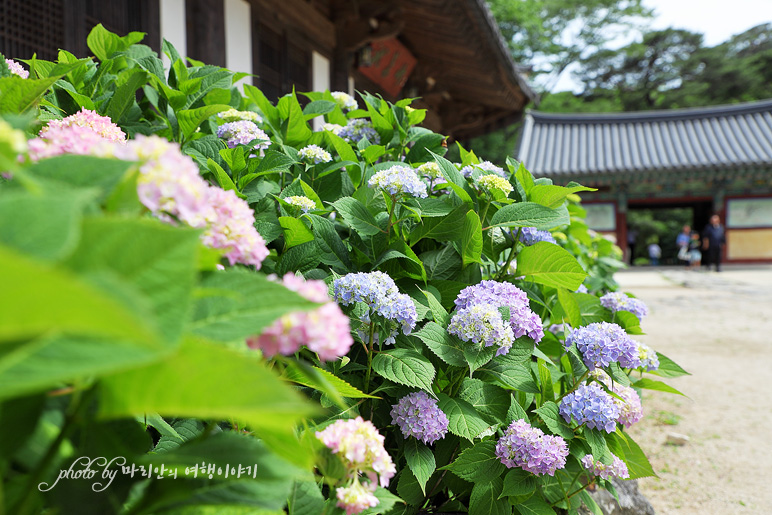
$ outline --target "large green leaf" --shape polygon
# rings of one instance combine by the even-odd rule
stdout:
[[[465,216],[465,220],[461,232],[460,249],[462,258],[463,266],[466,266],[472,263],[480,263],[483,243],[480,218],[475,211],[468,211]]]
[[[332,204],[335,208],[343,217],[344,222],[350,227],[363,236],[370,236],[380,233],[381,229],[378,223],[365,205],[358,200],[352,197],[343,197]]]
[[[494,214],[490,222],[492,227],[534,227],[540,230],[547,230],[564,225],[567,225],[570,221],[567,209],[564,207],[557,209],[552,209],[533,202],[519,202],[502,207]]]
[[[449,334],[445,329],[435,322],[429,322],[420,330],[412,335],[422,340],[428,348],[447,364],[459,367],[466,367],[467,363],[464,357],[463,349],[465,344],[461,340],[454,336]]]
[[[105,198],[120,183],[134,163],[112,159],[107,159],[88,156],[70,155],[63,155],[38,161],[28,169],[28,173],[45,180],[57,183],[57,195],[61,190],[58,184],[79,188],[93,188],[99,190],[101,198]],[[61,196],[65,196],[68,194],[62,191]]]
[[[443,468],[449,470],[461,478],[473,483],[485,483],[499,477],[505,469],[495,452],[496,441],[492,440],[485,440],[474,445],[474,446],[463,451],[454,462]]]
[[[324,263],[337,268],[342,272],[346,272],[351,269],[350,251],[335,229],[335,225],[329,219],[315,215],[310,215],[313,224],[312,230],[317,239],[317,246],[322,253],[321,260]]]
[[[289,380],[302,385],[313,388],[326,393],[331,397],[335,395],[348,398],[379,398],[363,392],[331,373],[318,367],[306,366],[299,363],[296,364],[292,363],[285,370],[284,377]]]
[[[396,348],[378,353],[373,360],[372,365],[373,370],[383,377],[392,381],[409,386],[420,388],[432,393],[431,385],[436,373],[435,369],[429,360],[417,352],[407,349]]]
[[[291,311],[301,311],[313,309],[316,305],[306,300],[278,283],[268,280],[263,275],[236,270],[212,273],[201,282],[201,296],[195,305],[190,329],[196,334],[219,341],[231,341],[245,338],[260,333],[262,329],[281,316]]]
[[[491,423],[505,424],[507,415],[511,401],[511,395],[499,387],[495,385],[483,382],[479,379],[469,378],[464,378],[458,395],[462,399],[470,403],[479,413],[488,418]]]
[[[564,187],[562,186],[537,184],[533,186],[528,192],[528,199],[531,201],[553,209],[561,206],[565,200],[567,196],[582,191],[597,191],[596,189],[582,186]]]
[[[521,496],[528,495],[534,492],[538,486],[535,476],[529,472],[519,468],[513,468],[508,471],[504,478],[503,485],[502,496]]]
[[[116,89],[107,106],[106,114],[114,121],[119,122],[134,104],[136,104],[136,91],[148,82],[148,74],[143,70],[135,68],[120,75],[118,80]]]
[[[507,389],[513,389],[531,393],[541,393],[534,379],[529,368],[515,358],[510,358],[507,356],[498,356],[479,369],[485,376],[500,386]]]
[[[424,238],[430,238],[439,241],[452,241],[458,239],[467,224],[467,212],[469,212],[469,207],[465,204],[456,208],[446,216],[438,217],[424,218],[411,232],[409,238],[411,247]],[[469,241],[471,244],[474,236],[472,229],[473,224],[469,221]]]
[[[23,79],[15,75],[0,78],[0,113],[20,114],[33,107],[49,88],[58,80],[71,71],[83,65],[88,60],[82,59],[72,63],[63,63],[55,65],[51,70],[48,77],[37,79]]]
[[[522,515],[555,515],[555,512],[553,508],[539,496],[533,495],[524,501],[515,505],[515,509]]]
[[[287,249],[314,240],[314,235],[308,227],[300,219],[287,216],[283,216],[278,218],[279,223],[282,228],[284,233],[285,245]]]
[[[560,246],[546,242],[538,242],[533,245],[523,249],[517,257],[517,275],[525,276],[528,280],[549,286],[566,288],[572,291],[576,290],[582,283],[587,275],[574,256]]]
[[[658,369],[652,373],[664,377],[676,377],[684,375],[692,375],[672,360],[666,356],[658,352],[657,353],[660,365]]]
[[[200,125],[211,116],[220,112],[230,109],[231,106],[223,104],[215,104],[193,109],[185,109],[177,112],[177,117],[179,124],[180,130],[185,139],[189,139]]]
[[[471,404],[461,399],[453,398],[441,393],[439,396],[439,407],[447,416],[449,421],[448,428],[451,433],[471,441],[490,426]]]
[[[293,91],[290,97],[284,97],[289,99],[289,113],[285,140],[286,144],[299,147],[303,145],[313,134],[307,123],[302,109],[297,99],[295,92]]]
[[[475,484],[472,490],[469,503],[469,513],[477,515],[507,515],[511,514],[511,507],[508,501],[500,498],[502,491],[503,483],[501,478],[497,477],[489,481]]]
[[[627,434],[621,433],[618,429],[616,433],[612,433],[606,436],[606,440],[611,451],[626,463],[630,474],[630,479],[634,479],[651,476],[657,476],[646,456],[636,442]]]
[[[675,388],[663,382],[654,380],[647,378],[641,378],[632,384],[637,388],[647,389],[671,393],[685,396],[686,395]]]
[[[582,293],[574,293],[573,296],[577,301],[581,316],[582,321],[581,325],[584,326],[591,323],[602,322],[610,322],[610,312],[600,304],[600,301],[598,297],[594,295]]]
[[[316,515],[323,513],[325,500],[318,486],[314,481],[307,480],[305,481],[296,481],[293,486],[287,501],[289,515]]]
[[[582,322],[582,317],[578,302],[574,296],[575,294],[570,291],[563,288],[558,288],[557,290],[559,303],[566,318],[564,319],[573,327],[580,327]]]
[[[408,466],[413,473],[423,493],[426,494],[425,485],[436,469],[436,463],[433,451],[415,438],[409,438],[405,443],[405,456]]]
[[[559,435],[568,440],[572,439],[574,437],[574,433],[559,414],[559,410],[557,404],[552,401],[548,401],[535,411],[548,427],[552,433]]]

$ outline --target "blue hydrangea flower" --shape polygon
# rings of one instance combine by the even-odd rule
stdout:
[[[374,188],[379,187],[391,195],[399,195],[406,194],[414,197],[423,198],[428,197],[426,185],[419,177],[413,169],[407,166],[399,165],[395,165],[387,169],[379,171],[370,178],[368,185]]]
[[[578,288],[575,292],[576,293],[589,293],[588,289],[585,284],[580,284],[580,285]]]
[[[500,167],[494,164],[489,161],[484,161],[477,164],[468,165],[462,168],[460,172],[465,178],[470,178],[475,170],[478,170],[484,173],[493,174],[506,178],[506,174],[504,170]]]
[[[620,409],[613,397],[602,389],[598,384],[594,382],[588,385],[583,385],[565,396],[561,401],[559,408],[560,415],[570,424],[572,417],[580,425],[585,424],[590,428],[604,430],[608,433],[614,432],[616,428],[616,422],[620,415]]]
[[[481,347],[487,347],[494,346],[498,347],[495,355],[503,355],[508,353],[514,341],[514,335],[510,326],[504,322],[501,313],[495,305],[489,304],[476,304],[465,308],[456,310],[448,327],[448,332],[459,337],[463,341],[473,343]]]
[[[380,144],[380,137],[376,130],[372,126],[371,122],[365,119],[359,118],[350,120],[337,134],[347,142],[357,144],[361,139],[366,138],[372,144]]]
[[[418,391],[410,394],[402,398],[393,406],[391,411],[392,423],[399,426],[405,439],[412,436],[428,445],[445,437],[448,429],[448,419],[446,415],[437,405],[437,401],[433,399],[424,391]]]
[[[617,362],[625,368],[638,368],[640,364],[637,345],[619,325],[604,322],[590,324],[584,327],[573,329],[566,338],[564,345],[567,350],[574,342],[582,356],[583,361],[589,370],[606,367],[613,362]]]
[[[555,239],[550,232],[536,229],[535,227],[521,227],[520,240],[524,245],[529,246],[541,241],[552,243],[557,243]]]
[[[645,344],[635,341],[638,348],[638,353],[641,363],[640,367],[648,371],[653,371],[658,369],[660,364],[657,353],[655,351]]]
[[[613,312],[622,311],[628,311],[633,313],[640,321],[648,315],[648,309],[644,302],[638,299],[630,297],[621,292],[611,292],[604,295],[600,298],[600,304]]]
[[[351,273],[337,279],[333,282],[333,296],[340,305],[350,305],[361,301],[369,306],[369,313],[363,317],[364,322],[371,323],[370,315],[376,315],[393,323],[391,332],[384,343],[388,344],[394,343],[398,327],[402,328],[403,334],[410,334],[417,321],[417,313],[414,302],[408,295],[400,293],[392,278],[382,272],[377,271],[369,273]]]
[[[518,420],[511,423],[497,443],[495,450],[496,455],[507,468],[519,467],[536,475],[546,475],[554,476],[556,470],[564,468],[569,451],[565,440],[559,436],[545,435],[540,429],[532,427],[526,420]]]
[[[526,335],[537,343],[541,341],[544,334],[540,317],[530,309],[529,301],[526,293],[510,283],[485,280],[478,284],[463,289],[456,298],[455,303],[458,311],[477,304],[489,304],[497,307],[508,307],[510,312],[510,326],[516,339]]]

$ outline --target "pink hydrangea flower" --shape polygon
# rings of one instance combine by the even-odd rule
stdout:
[[[379,502],[378,498],[373,493],[374,490],[369,489],[375,486],[370,482],[371,487],[365,487],[358,481],[354,481],[351,486],[336,488],[336,494],[338,501],[337,506],[344,509],[347,515],[352,515],[360,513],[368,508],[377,506]]]
[[[29,76],[29,72],[23,68],[21,64],[11,59],[6,58],[5,61],[8,66],[10,72],[26,80]]]
[[[256,230],[254,226],[254,214],[245,201],[241,199],[231,190],[227,191],[214,187],[209,187],[206,201],[209,208],[207,212],[209,216],[206,230],[202,238],[205,245],[214,248],[226,250],[225,257],[229,260],[230,264],[241,263],[255,266],[259,269],[263,260],[267,257],[269,253],[264,240]]]
[[[100,115],[94,111],[82,107],[81,111],[60,120],[53,120],[49,122],[47,126],[42,129],[39,134],[42,137],[51,129],[77,126],[87,128],[91,130],[106,140],[117,142],[122,142],[126,141],[126,135],[109,117]]]
[[[320,308],[306,312],[293,312],[279,318],[259,335],[248,339],[247,343],[249,347],[259,349],[267,356],[294,354],[304,345],[317,354],[322,361],[331,361],[339,358],[348,352],[353,342],[350,332],[349,319],[329,297],[327,287],[323,281],[314,280],[306,281],[301,277],[291,273],[285,275],[282,281],[284,286],[313,302],[324,303]]]
[[[98,149],[111,143],[97,133],[86,127],[73,126],[71,127],[54,127],[42,132],[40,137],[29,140],[28,147],[30,158],[34,161],[66,154],[87,155],[98,153]]]

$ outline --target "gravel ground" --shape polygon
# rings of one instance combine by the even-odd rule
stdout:
[[[772,266],[737,267],[726,266],[721,273],[674,269],[635,269],[616,274],[622,290],[632,293],[647,303],[651,312],[641,325],[647,335],[636,337],[677,362],[693,375],[664,380],[684,393],[686,397],[645,390],[643,398],[645,418],[629,431],[646,453],[659,477],[641,479],[640,489],[651,501],[658,514],[725,514],[772,513],[772,398],[769,394],[772,382]],[[666,443],[670,432],[687,435],[690,441],[681,447]]]

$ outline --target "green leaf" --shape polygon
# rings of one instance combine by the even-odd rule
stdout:
[[[405,443],[405,456],[408,466],[415,477],[424,494],[426,494],[425,485],[436,469],[436,464],[434,454],[431,449],[414,438],[409,438]]]
[[[666,356],[658,352],[657,353],[660,364],[659,368],[651,373],[659,376],[672,378],[687,375],[692,375],[686,371],[676,363]]]
[[[475,484],[472,490],[469,503],[469,513],[476,515],[510,515],[512,509],[508,501],[500,499],[503,483],[501,478],[496,477],[487,482]]]
[[[121,37],[107,30],[100,23],[93,28],[87,37],[87,45],[97,58],[103,61],[111,57],[115,52],[124,51],[144,38],[144,33],[138,32],[130,32],[127,36]]]
[[[309,216],[313,222],[312,230],[317,242],[317,245],[321,253],[321,261],[326,264],[339,269],[343,272],[348,272],[352,267],[350,256],[350,251],[335,229],[334,223],[326,218],[311,214]]]
[[[463,348],[464,356],[470,371],[470,375],[476,370],[488,363],[495,355],[497,348],[494,346],[485,347],[480,345],[467,343]]]
[[[201,282],[201,292],[206,295],[198,299],[195,305],[190,328],[194,333],[217,341],[230,341],[242,339],[260,333],[262,329],[284,314],[293,311],[306,311],[319,306],[308,301],[278,283],[266,279],[264,275],[234,269],[232,270],[212,273]]]
[[[522,163],[518,164],[515,174],[517,180],[523,188],[524,192],[528,194],[534,186],[534,180],[533,176],[525,167]],[[509,157],[508,159],[508,165],[509,163]]]
[[[515,508],[521,515],[555,515],[555,512],[551,506],[540,497],[542,496],[533,495],[524,501],[516,505]]]
[[[55,65],[49,73],[49,77],[38,79],[23,79],[15,75],[0,78],[0,113],[19,114],[23,113],[34,106],[50,87],[58,80],[71,71],[83,65],[88,60],[82,59],[74,63],[60,64]]]
[[[190,417],[244,421],[252,428],[283,431],[287,434],[293,434],[294,423],[314,412],[312,406],[267,368],[258,354],[235,351],[221,346],[187,339],[175,354],[158,363],[112,375],[103,379],[100,402],[100,415],[106,417],[121,417],[144,412],[156,412],[164,416]]]
[[[513,468],[508,471],[504,478],[501,496],[523,496],[532,494],[538,486],[537,481],[533,474],[519,468]]]
[[[470,230],[470,244],[472,239],[472,224],[467,221],[467,213],[470,208],[466,205],[462,205],[455,208],[449,215],[442,217],[434,217],[422,219],[411,232],[409,238],[411,247],[424,238],[430,238],[439,241],[456,241],[468,223]]]
[[[548,401],[543,404],[536,412],[553,434],[557,434],[567,440],[574,438],[574,433],[559,414],[558,405],[552,401]]]
[[[600,430],[596,430],[585,427],[581,430],[583,435],[589,445],[596,460],[600,459],[606,455],[608,451],[606,440]]]
[[[408,386],[420,388],[432,393],[431,385],[436,373],[434,367],[429,360],[417,352],[412,350],[397,348],[378,353],[373,360],[372,365],[373,370],[386,379]]]
[[[246,96],[257,105],[268,122],[276,129],[280,125],[278,109],[272,104],[258,88],[248,84],[244,84],[243,87]]]
[[[468,211],[462,228],[462,234],[460,242],[463,267],[473,263],[480,263],[483,244],[482,231],[482,226],[479,218],[476,212],[472,211]]]
[[[120,182],[124,178],[131,167],[137,166],[133,163],[112,159],[105,159],[88,156],[70,155],[63,155],[38,161],[28,169],[28,173],[37,177],[60,184],[78,188],[95,188],[99,190],[101,198],[105,198]]]
[[[546,242],[538,242],[534,245],[524,248],[517,256],[517,275],[524,275],[527,280],[553,287],[562,287],[574,291],[582,284],[587,275],[574,256],[560,246]]]
[[[378,398],[378,397],[364,393],[351,385],[342,379],[325,370],[315,366],[301,367],[297,364],[289,365],[285,370],[285,378],[296,383],[322,391],[327,392],[331,389],[342,397],[351,398]]]
[[[593,515],[604,515],[603,511],[594,499],[586,490],[582,490],[579,494],[585,506],[591,511]]]
[[[487,482],[499,477],[504,472],[505,468],[501,461],[496,455],[495,450],[496,442],[493,440],[486,440],[478,443],[462,452],[455,461],[443,468],[449,470],[459,477],[472,483]]]
[[[514,396],[511,396],[510,403],[507,413],[506,418],[506,422],[509,423],[520,420],[524,420],[528,421],[529,419],[525,411]]]
[[[374,217],[367,208],[367,207],[358,200],[351,197],[343,197],[332,204],[336,210],[342,215],[344,223],[363,236],[372,236],[381,232],[380,228]]]
[[[540,230],[549,230],[560,226],[569,224],[570,220],[567,209],[563,207],[559,209],[551,209],[536,203],[530,202],[520,202],[501,207],[492,217],[490,223],[492,227],[534,227]]]
[[[443,157],[428,150],[427,151],[431,154],[438,165],[444,177],[448,182],[448,183],[456,186],[453,190],[463,202],[471,205],[473,191],[466,180],[453,163]]]
[[[363,511],[360,515],[376,515],[390,513],[395,504],[405,502],[393,494],[388,490],[379,486],[375,491],[374,495],[379,501],[375,507],[369,508]]]
[[[287,502],[289,515],[316,515],[323,513],[325,500],[317,484],[313,481],[296,481],[293,485],[290,495]]]
[[[633,439],[627,434],[620,433],[618,429],[618,432],[607,435],[606,440],[611,451],[626,463],[630,474],[630,479],[637,479],[643,477],[656,476],[647,458],[641,449]]]
[[[680,395],[685,396],[685,394],[663,382],[650,379],[646,378],[642,378],[632,383],[636,388],[647,389],[666,392]]]
[[[310,138],[313,133],[308,125],[295,93],[293,89],[291,96],[284,98],[289,98],[289,113],[285,140],[286,144],[297,147],[301,146]]]
[[[185,139],[189,139],[202,123],[210,117],[220,112],[231,109],[231,106],[223,104],[216,104],[192,109],[184,109],[177,112],[177,119],[179,123],[180,130]]]
[[[504,388],[517,390],[530,393],[540,393],[540,390],[534,380],[529,368],[516,360],[505,356],[498,356],[479,369],[486,376],[492,379],[495,383]]]
[[[280,224],[283,229],[284,233],[286,248],[290,248],[314,240],[314,235],[308,227],[304,224],[302,220],[292,217],[283,216],[278,218]]]
[[[610,314],[608,310],[601,305],[598,297],[594,295],[581,293],[574,293],[573,296],[577,301],[579,307],[582,320],[582,326],[598,322],[610,322]]]
[[[412,334],[421,340],[428,348],[442,360],[447,364],[459,367],[466,367],[467,363],[464,357],[463,349],[465,345],[461,340],[454,336],[449,334],[445,329],[435,322],[429,322],[419,331]]]
[[[465,378],[462,383],[461,389],[458,394],[460,398],[468,402],[481,414],[488,417],[489,422],[503,424],[506,422],[507,413],[510,407],[511,395],[496,385],[485,383],[479,379]]]
[[[573,327],[580,327],[582,323],[582,318],[579,305],[572,292],[563,288],[558,288],[557,290],[559,302],[568,323]]]
[[[640,319],[635,315],[628,311],[618,311],[613,314],[614,321],[624,329],[628,334],[639,335],[644,334],[640,325]]]
[[[333,111],[337,105],[334,101],[324,100],[315,100],[306,105],[303,109],[303,113],[307,121],[315,117],[329,113]]]
[[[143,70],[137,68],[127,72],[127,75],[121,74],[117,82],[117,87],[107,106],[106,113],[113,121],[117,122],[122,120],[130,108],[136,104],[136,93],[138,89],[145,85],[148,81],[148,74]]]
[[[447,416],[449,421],[448,428],[451,433],[471,441],[490,426],[474,408],[471,404],[461,399],[452,398],[444,394],[440,393],[438,396],[439,400],[439,407]]]
[[[598,189],[581,186],[567,187],[551,185],[543,185],[539,184],[532,187],[528,192],[528,199],[533,202],[540,204],[549,208],[557,208],[563,204],[567,196],[582,191],[596,191]]]

